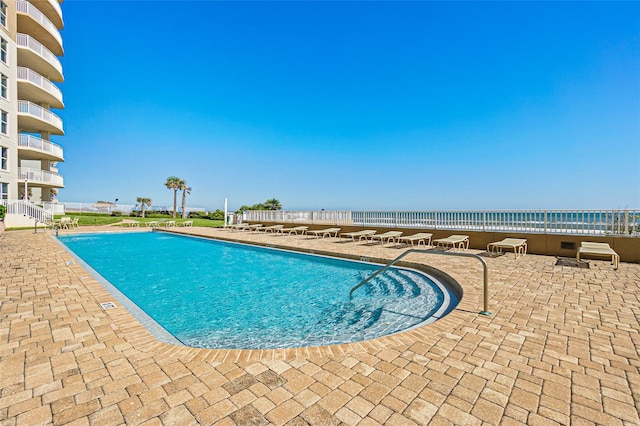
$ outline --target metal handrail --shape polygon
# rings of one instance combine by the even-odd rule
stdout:
[[[486,315],[492,315],[488,310],[488,269],[486,261],[478,255],[470,253],[462,253],[452,252],[436,251],[421,249],[410,249],[397,257],[380,269],[372,274],[372,275],[364,279],[358,284],[351,289],[349,294],[350,300],[353,298],[353,292],[389,268],[405,256],[411,253],[434,254],[439,254],[451,256],[466,257],[477,258],[482,264],[484,273],[483,302],[483,310],[479,314]]]

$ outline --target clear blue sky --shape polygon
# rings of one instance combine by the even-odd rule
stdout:
[[[117,199],[134,205],[136,197],[150,197],[155,205],[171,205],[173,192],[163,186],[168,176],[182,177],[193,189],[187,205],[215,210],[228,198],[230,210],[277,197],[286,209],[374,209],[391,210],[599,208],[640,208],[640,2],[328,2],[100,1],[66,0],[63,5],[65,55],[62,59],[66,80],[62,85],[66,107],[61,113],[67,135],[55,140],[64,147],[66,161],[58,166],[66,181],[59,200],[89,202]]]

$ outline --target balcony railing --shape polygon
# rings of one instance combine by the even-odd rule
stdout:
[[[63,187],[63,178],[60,174],[48,171],[21,167],[18,170],[18,175],[19,180],[27,180],[27,182],[32,182],[54,186],[59,187]]]
[[[594,235],[621,235],[640,236],[640,209],[635,210],[547,210],[525,211],[278,211],[251,211],[245,212],[244,220],[255,222],[309,223],[314,224],[386,227],[395,228],[411,228],[465,231],[567,234]]]
[[[19,135],[19,147],[30,148],[35,149],[52,155],[58,158],[63,158],[63,151],[62,147],[54,143],[44,139],[38,138],[34,136],[23,134]]]
[[[50,94],[54,97],[59,100],[62,105],[63,99],[62,91],[54,84],[49,80],[36,72],[28,68],[24,67],[17,67],[17,76],[18,80],[28,81]]]
[[[54,54],[48,49],[43,45],[32,37],[26,34],[18,33],[16,38],[17,46],[27,48],[29,49],[49,63],[59,74],[62,77],[62,65],[60,61],[55,54]]]
[[[31,102],[19,100],[18,103],[18,113],[26,114],[41,119],[39,120],[45,121],[58,129],[63,130],[63,124],[62,119],[55,114],[51,112],[51,111]]]
[[[62,44],[63,46],[62,38],[57,28],[39,9],[29,2],[24,0],[16,0],[16,8],[19,13],[23,13],[29,15],[33,20],[37,22],[51,34],[62,48]]]

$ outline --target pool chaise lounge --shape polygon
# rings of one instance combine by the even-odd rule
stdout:
[[[506,238],[500,241],[487,244],[487,253],[492,251],[500,253],[502,252],[502,249],[513,249],[516,259],[520,256],[526,255],[527,249],[527,240],[518,238]]]
[[[185,221],[178,224],[184,227],[192,227],[193,225],[193,221],[189,220],[190,221]]]
[[[409,244],[409,243],[413,246],[416,241],[418,246],[422,243],[426,246],[431,245],[431,239],[433,234],[429,233],[417,233],[412,235],[406,236],[402,236],[397,239],[398,244],[402,243]]]
[[[327,228],[323,229],[306,231],[307,235],[314,235],[318,239],[321,235],[323,239],[324,238],[328,236],[329,237],[338,237],[338,232],[342,229],[340,228]]]
[[[360,231],[341,233],[340,236],[342,238],[351,238],[354,243],[357,237],[360,242],[364,238],[365,240],[372,235],[376,233],[376,231],[374,230],[362,230]]]
[[[375,234],[370,236],[370,239],[372,243],[376,241],[380,241],[381,244],[392,242],[392,241],[395,242],[397,238],[401,236],[403,232],[397,231],[390,231],[380,234]]]
[[[252,231],[258,232],[260,228],[261,228],[265,225],[261,224],[251,224],[250,226],[249,224],[249,229]]]
[[[284,225],[272,225],[270,226],[257,228],[257,231],[264,231],[265,233],[270,232],[274,233],[284,228]]]
[[[465,235],[452,235],[446,238],[437,239],[433,241],[434,245],[439,248],[445,248],[450,246],[454,249],[458,248],[462,250],[467,250],[469,246],[469,237]]]
[[[280,232],[283,236],[286,232],[287,235],[293,235],[291,234],[300,235],[304,235],[308,229],[308,226],[298,226],[294,227],[288,228],[283,228],[279,229],[279,234]]]
[[[238,230],[250,230],[250,225],[247,223],[241,223],[237,224],[233,224],[226,226],[226,229],[233,230],[231,231]]]
[[[618,269],[619,265],[620,257],[609,245],[608,243],[588,242],[582,242],[580,247],[577,252],[577,260],[579,263],[583,255],[601,256],[607,257],[611,256],[611,262],[614,267],[614,269]]]

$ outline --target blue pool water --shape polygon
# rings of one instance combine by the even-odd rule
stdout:
[[[458,303],[455,297],[442,286],[424,274],[412,270],[392,268],[355,292],[353,300],[349,300],[349,289],[378,269],[379,265],[211,240],[155,232],[149,233],[93,234],[60,236],[59,240],[162,327],[182,343],[194,347],[241,349],[261,349],[324,345],[357,341],[395,333],[437,319]]]

